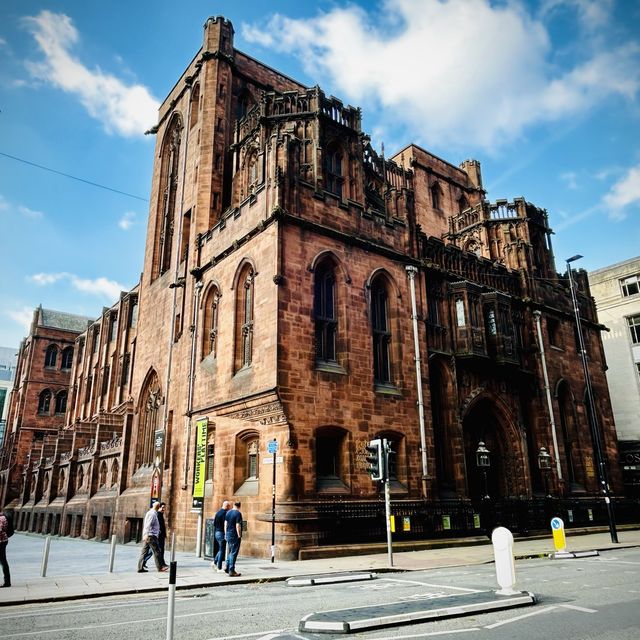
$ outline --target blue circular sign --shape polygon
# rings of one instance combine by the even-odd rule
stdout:
[[[562,527],[562,521],[560,518],[554,517],[551,521],[551,525],[552,529],[561,529]]]

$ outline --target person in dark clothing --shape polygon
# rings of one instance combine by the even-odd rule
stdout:
[[[168,566],[164,558],[166,537],[167,532],[166,530],[165,515],[166,503],[161,501],[158,511],[158,519],[160,528],[158,538],[158,544],[159,548],[160,556],[163,566]]]
[[[243,517],[240,510],[241,502],[234,502],[234,508],[229,511],[225,517],[225,538],[229,548],[227,559],[227,568],[229,577],[238,577],[242,574],[235,572],[235,565],[240,546],[242,534],[242,525]]]
[[[11,587],[11,582],[9,566],[6,555],[6,551],[8,544],[8,540],[9,524],[8,520],[9,516],[2,511],[0,511],[0,563],[2,567],[4,581],[1,587]]]
[[[217,511],[214,517],[214,537],[218,547],[214,560],[211,566],[216,569],[218,573],[223,573],[222,564],[225,558],[226,547],[225,532],[225,518],[231,506],[229,501],[225,500],[222,504],[221,508]]]

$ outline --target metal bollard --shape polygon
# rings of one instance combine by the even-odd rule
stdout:
[[[168,599],[167,622],[166,640],[173,640],[175,609],[175,598],[177,569],[177,563],[175,560],[175,533],[172,533],[171,546],[171,558],[169,568],[169,580]]]
[[[51,536],[46,536],[45,543],[43,553],[43,557],[41,567],[41,577],[46,577],[47,568],[50,548],[51,540]]]
[[[116,547],[116,543],[117,537],[115,534],[111,536],[110,551],[108,571],[109,573],[113,573],[114,566]]]

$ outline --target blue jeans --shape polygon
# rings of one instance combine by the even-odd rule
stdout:
[[[218,545],[218,551],[215,556],[214,561],[218,569],[222,569],[222,564],[225,558],[226,546],[226,541],[224,536],[224,532],[220,530],[216,530],[214,533],[215,540]]]
[[[229,575],[235,571],[235,565],[237,556],[240,548],[241,538],[235,536],[227,538],[227,542],[229,549],[227,557],[227,566]]]

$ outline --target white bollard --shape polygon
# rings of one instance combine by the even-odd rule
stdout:
[[[520,593],[513,588],[516,582],[514,557],[513,552],[513,535],[509,530],[503,527],[498,527],[493,532],[491,537],[494,550],[494,554],[497,580],[500,589],[495,592],[499,595],[512,595]]]
[[[108,569],[109,573],[113,573],[114,566],[116,547],[116,543],[117,537],[114,533],[111,538],[110,549],[109,564]]]
[[[50,548],[51,540],[51,536],[46,536],[45,543],[43,553],[43,557],[41,567],[41,577],[46,577],[47,568]]]

